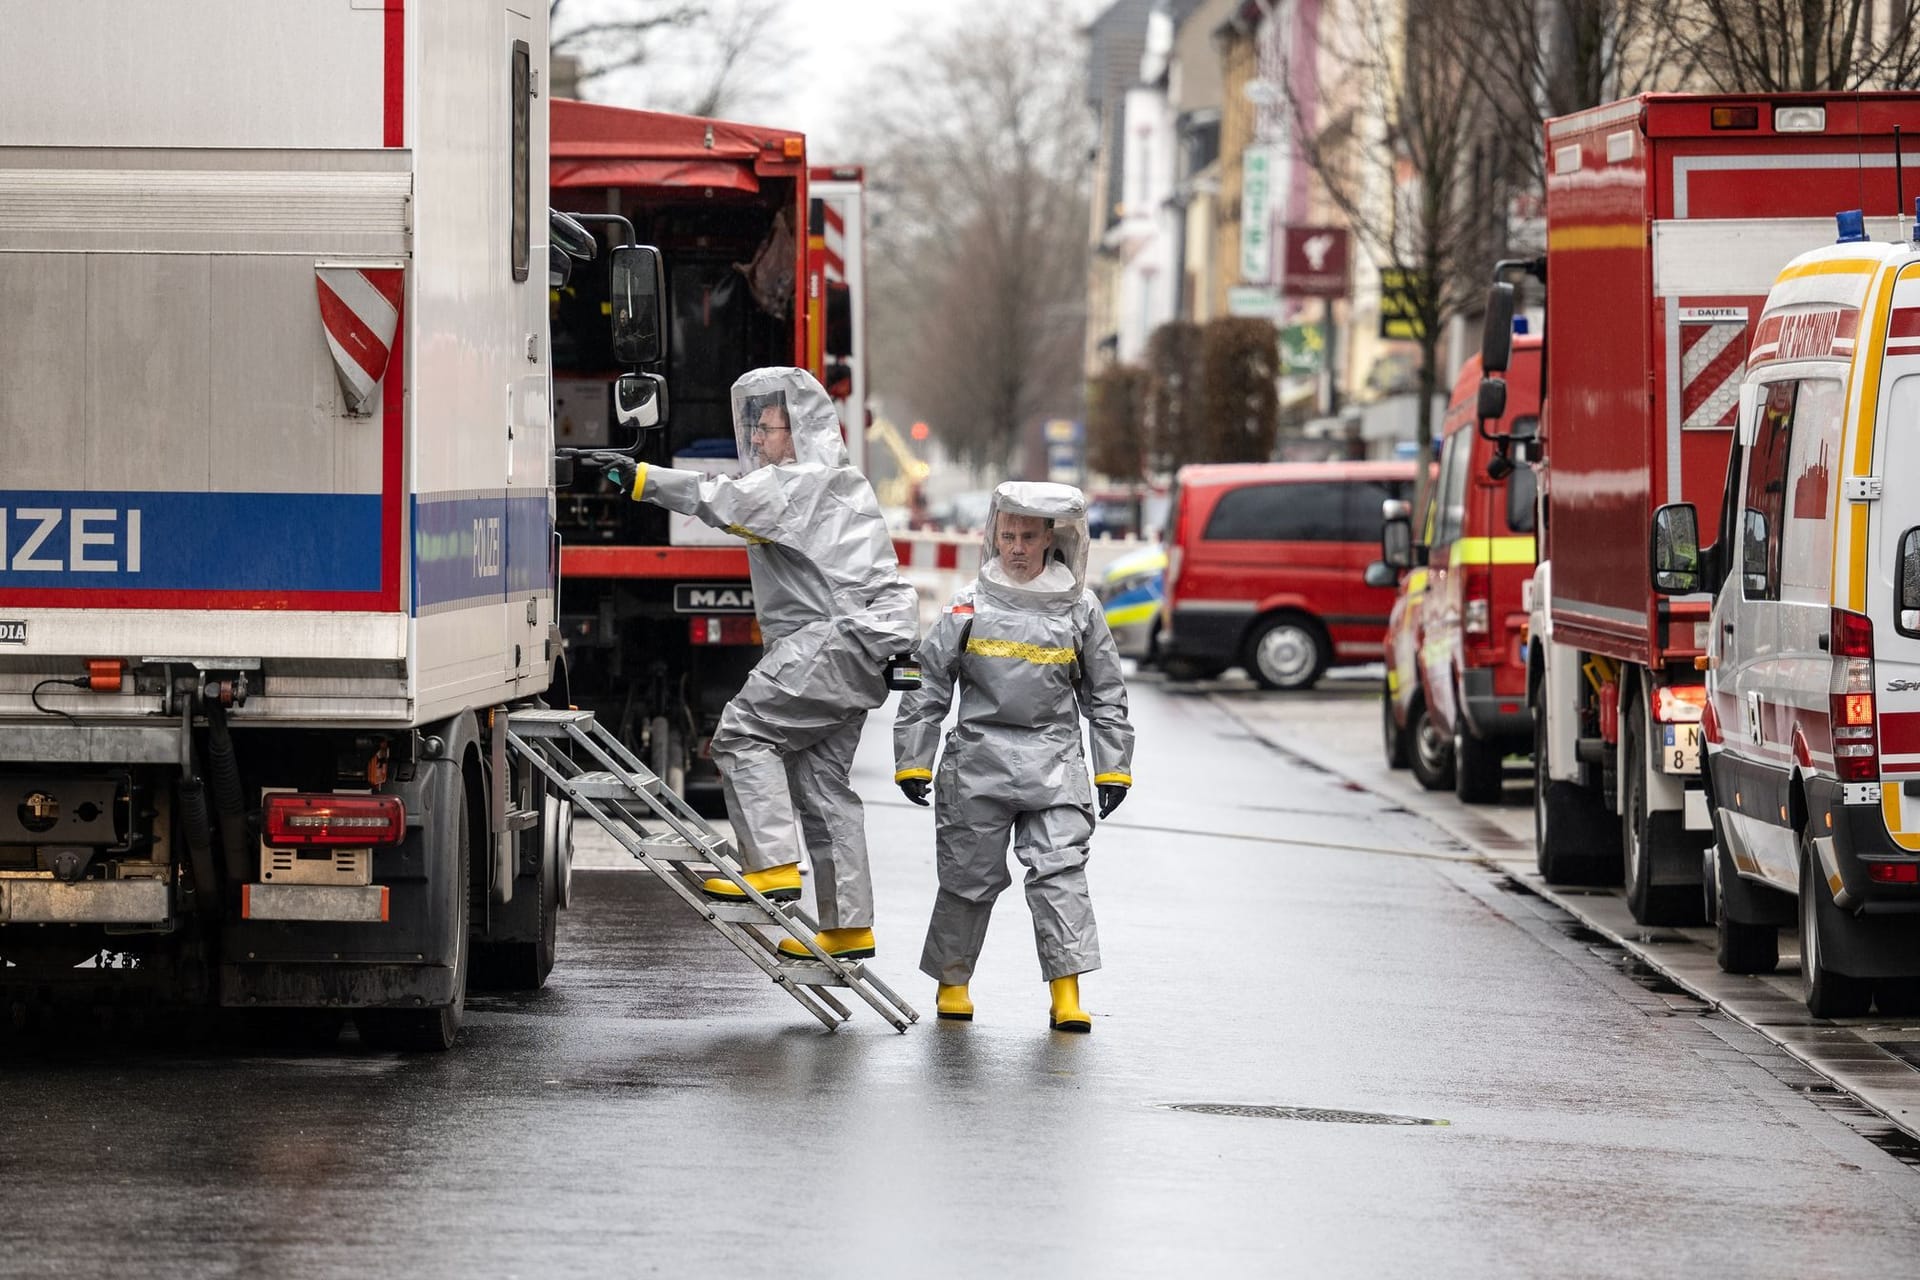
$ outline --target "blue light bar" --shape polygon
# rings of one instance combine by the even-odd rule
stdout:
[[[1838,231],[1837,243],[1853,243],[1864,242],[1868,239],[1864,226],[1863,213],[1860,209],[1836,213]]]

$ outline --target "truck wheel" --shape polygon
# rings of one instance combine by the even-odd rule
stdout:
[[[1548,772],[1548,745],[1545,712],[1537,703],[1533,708],[1534,738],[1534,807],[1537,868],[1548,883],[1558,885],[1604,885],[1618,882],[1620,863],[1616,826],[1595,793],[1570,781],[1552,779]]]
[[[372,1048],[405,1052],[444,1052],[452,1047],[462,1021],[472,941],[470,935],[472,912],[473,873],[466,787],[463,780],[456,794],[456,846],[454,850],[456,916],[454,931],[456,955],[452,1003],[434,1009],[365,1009],[354,1014],[363,1042]]]
[[[1409,763],[1408,731],[1400,726],[1394,720],[1392,693],[1383,683],[1381,697],[1383,745],[1386,764],[1391,769],[1406,769]]]
[[[1645,781],[1645,744],[1637,714],[1622,726],[1628,737],[1624,800],[1621,821],[1623,872],[1630,912],[1637,923],[1663,927],[1699,924],[1704,913],[1700,892],[1692,885],[1654,885],[1653,880],[1656,850],[1684,846],[1689,842],[1681,812],[1649,813]]]
[[[1721,971],[1737,974],[1770,974],[1777,969],[1779,956],[1777,926],[1750,924],[1732,919],[1729,912],[1725,887],[1729,878],[1737,874],[1728,851],[1720,839],[1714,839],[1711,855],[1713,871],[1710,887],[1713,897],[1713,914],[1716,931],[1716,958]]]
[[[1496,804],[1501,798],[1503,786],[1503,754],[1498,745],[1486,742],[1473,735],[1467,727],[1463,716],[1458,712],[1452,746],[1455,774],[1455,795],[1465,804]]]
[[[1454,760],[1450,741],[1433,720],[1424,698],[1418,698],[1414,704],[1408,731],[1409,747],[1409,765],[1415,777],[1427,791],[1448,791],[1454,784]]]
[[[1248,673],[1265,689],[1295,691],[1308,689],[1316,683],[1331,659],[1330,646],[1317,625],[1305,615],[1287,613],[1276,615],[1259,624],[1247,642],[1244,665]]]
[[[1867,1014],[1874,993],[1870,982],[1836,972],[1828,966],[1827,957],[1832,937],[1830,924],[1823,928],[1822,920],[1839,917],[1824,878],[1818,874],[1818,856],[1804,830],[1800,837],[1799,905],[1802,984],[1808,1013],[1821,1018],[1857,1017]]]

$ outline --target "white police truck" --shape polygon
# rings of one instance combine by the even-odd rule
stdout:
[[[557,629],[548,307],[546,5],[410,0],[276,0],[276,4],[78,0],[12,7],[0,58],[0,654],[0,997],[16,1003],[91,993],[253,1010],[304,1035],[331,1038],[351,1015],[370,1044],[434,1050],[453,1043],[469,979],[537,988],[554,962],[555,914],[567,895],[571,814],[504,750],[506,714],[566,695]]]

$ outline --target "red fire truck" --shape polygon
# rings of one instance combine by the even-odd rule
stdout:
[[[1711,819],[1699,767],[1710,597],[1660,597],[1651,589],[1646,534],[1654,508],[1673,501],[1695,503],[1703,527],[1717,527],[1749,335],[1777,269],[1796,254],[1830,241],[1836,209],[1895,209],[1896,132],[1920,133],[1920,94],[1827,97],[1815,95],[1646,95],[1547,122],[1547,255],[1525,267],[1548,284],[1540,565],[1531,584],[1529,698],[1535,724],[1537,845],[1541,871],[1554,882],[1625,877],[1631,910],[1642,923],[1679,923],[1701,918],[1704,855],[1712,849]],[[1503,370],[1511,343],[1512,285],[1497,284],[1489,309],[1484,367]]]
[[[857,356],[860,171],[810,171],[801,134],[721,121],[558,100],[552,104],[551,202],[588,220],[614,215],[631,221],[637,241],[659,247],[666,261],[669,317],[668,354],[661,367],[670,392],[665,424],[641,441],[641,460],[720,474],[738,468],[728,395],[734,379],[753,367],[804,366],[823,380],[853,423],[864,414],[864,370]],[[706,748],[719,714],[761,654],[745,552],[739,540],[613,491],[598,473],[583,469],[560,495],[561,611],[572,702],[594,711],[683,795],[716,805],[718,781]],[[611,385],[618,372],[608,348],[604,281],[584,272],[574,285],[553,294],[556,444],[590,449],[628,445],[612,424]],[[848,435],[857,462],[862,439],[858,430]]]

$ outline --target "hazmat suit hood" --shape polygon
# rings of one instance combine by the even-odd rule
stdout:
[[[1084,595],[1089,541],[1084,494],[1074,486],[1047,482],[1007,481],[995,489],[986,522],[980,579],[981,589],[1019,606],[1072,604]],[[1051,543],[1045,553],[1044,567],[1024,580],[1002,559],[1000,532],[1006,517],[1031,517],[1048,521]]]
[[[850,460],[837,411],[822,384],[803,368],[771,367],[751,370],[734,382],[731,391],[734,424],[742,475],[764,466],[792,462],[817,464],[828,468],[848,466]]]

